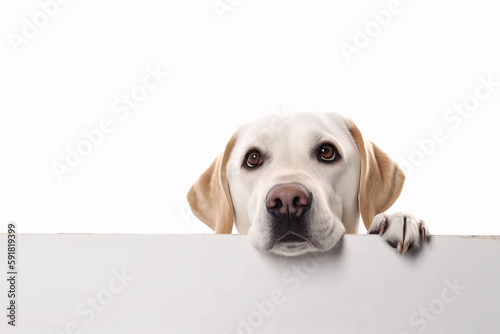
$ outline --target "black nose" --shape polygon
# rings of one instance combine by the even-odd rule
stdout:
[[[284,184],[275,186],[268,192],[266,200],[266,208],[268,212],[278,216],[294,216],[299,217],[309,207],[311,200],[310,195],[304,187],[298,184]]]

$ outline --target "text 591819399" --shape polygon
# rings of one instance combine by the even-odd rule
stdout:
[[[8,299],[7,312],[7,321],[9,325],[14,326],[16,325],[16,316],[17,308],[16,310],[17,278],[17,266],[18,262],[16,256],[17,246],[16,223],[9,223],[7,227],[8,227],[7,244],[7,274],[8,290],[7,295]]]

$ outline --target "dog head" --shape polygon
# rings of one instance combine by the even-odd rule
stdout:
[[[239,233],[248,234],[254,246],[260,249],[283,255],[298,255],[313,251],[325,251],[334,247],[345,233],[357,233],[360,212],[367,230],[375,215],[388,209],[400,194],[404,180],[404,173],[391,159],[374,144],[364,139],[359,130],[352,121],[334,113],[297,113],[289,116],[270,116],[241,126],[232,137],[221,154],[190,189],[188,199],[193,213],[217,233],[232,233],[233,221]]]

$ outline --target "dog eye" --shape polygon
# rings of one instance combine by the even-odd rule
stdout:
[[[252,150],[248,153],[247,153],[245,161],[247,167],[252,168],[256,167],[262,164],[263,162],[261,155],[258,150]]]
[[[319,155],[318,157],[320,161],[332,162],[336,160],[338,156],[338,153],[336,148],[332,144],[326,143],[321,145],[319,151]]]

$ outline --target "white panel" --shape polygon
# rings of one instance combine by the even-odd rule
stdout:
[[[7,325],[4,306],[0,328],[2,333],[121,333],[370,333],[498,333],[500,308],[499,270],[500,240],[486,237],[434,236],[421,253],[401,256],[375,236],[345,236],[338,250],[321,257],[283,258],[259,252],[252,247],[244,236],[184,235],[116,235],[29,234],[18,237],[19,270],[17,288],[16,328]],[[0,284],[2,306],[7,305],[7,282],[4,278]],[[5,269],[6,249],[6,235],[1,237],[1,267]]]

